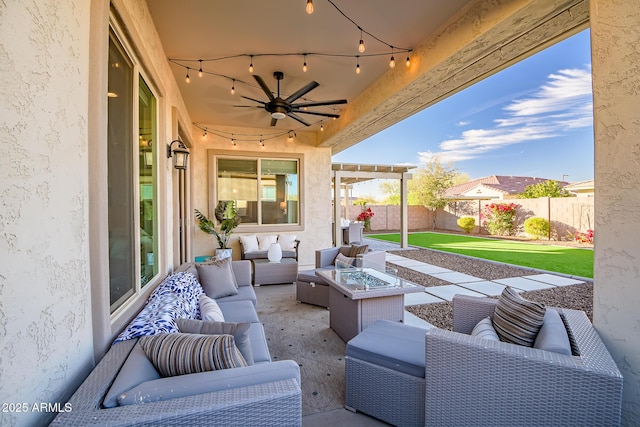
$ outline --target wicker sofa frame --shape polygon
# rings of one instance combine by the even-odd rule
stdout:
[[[220,425],[248,426],[265,425],[282,426],[301,425],[301,394],[300,387],[294,379],[285,380],[161,401],[106,409],[100,406],[105,394],[137,341],[133,339],[115,344],[111,348],[69,400],[72,410],[58,415],[50,426],[175,426]]]
[[[357,359],[346,357],[346,406],[396,425],[459,426],[464,425],[485,426],[508,425],[546,426],[553,425],[574,426],[593,425],[620,426],[623,379],[620,371],[584,312],[557,308],[564,318],[574,355],[567,355],[500,342],[495,342],[467,335],[482,318],[492,316],[497,300],[458,295],[453,298],[453,332],[433,327],[425,334],[425,378],[415,377]]]

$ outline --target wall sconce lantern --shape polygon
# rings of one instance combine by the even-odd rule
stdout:
[[[173,157],[174,160],[173,163],[174,168],[178,170],[187,170],[187,161],[189,154],[189,152],[184,144],[181,140],[177,139],[167,145],[167,158]],[[172,149],[173,143],[178,143],[177,147]]]

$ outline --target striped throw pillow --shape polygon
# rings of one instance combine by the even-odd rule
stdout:
[[[368,249],[368,245],[358,245],[352,244],[350,248],[348,256],[353,258],[360,254],[364,254],[367,253]]]
[[[493,325],[501,341],[525,346],[532,347],[543,322],[546,310],[545,304],[529,301],[521,297],[516,291],[509,287],[506,287],[500,296],[494,312]]]
[[[225,334],[219,335],[205,335],[181,333],[170,333],[143,337],[138,341],[147,356],[161,375],[166,377],[247,366],[246,362],[235,345],[233,336]]]
[[[486,317],[477,324],[472,331],[471,335],[479,338],[486,339],[494,341],[500,341],[500,340],[492,324],[492,321],[490,317]]]

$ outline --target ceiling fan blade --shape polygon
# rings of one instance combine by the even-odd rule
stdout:
[[[287,102],[292,102],[301,97],[315,88],[319,86],[319,83],[313,81],[308,84],[297,91],[284,100]]]
[[[292,118],[297,121],[306,126],[310,126],[311,125],[295,114],[290,112],[290,113],[287,114],[288,117]]]
[[[256,80],[269,99],[271,101],[275,99],[275,98],[269,88],[261,77],[257,75],[254,75],[255,80]]]
[[[247,108],[257,108],[264,109],[264,106],[257,105],[255,106],[239,105],[235,105],[232,107]]]
[[[342,104],[346,104],[348,100],[344,99],[340,99],[342,100],[333,100],[325,101],[311,102],[301,103],[292,105],[292,108],[310,107],[321,106],[329,105]]]
[[[241,97],[252,101],[257,102],[264,105],[267,103],[264,101],[259,100],[252,98],[244,96],[241,96]]]
[[[276,126],[277,120],[278,119],[273,118],[272,117],[270,126]]]
[[[292,112],[297,113],[307,114],[321,116],[328,117],[337,118],[341,117],[338,114],[309,111],[305,111],[297,109],[293,109]]]

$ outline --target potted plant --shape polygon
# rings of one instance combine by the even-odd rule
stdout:
[[[216,258],[219,259],[227,258],[232,256],[232,249],[228,247],[230,237],[233,231],[239,224],[241,220],[238,216],[234,205],[234,201],[219,201],[214,213],[216,219],[220,224],[220,231],[215,230],[215,223],[195,208],[195,214],[199,224],[199,228],[206,233],[215,235],[218,242],[218,249],[216,249]]]

